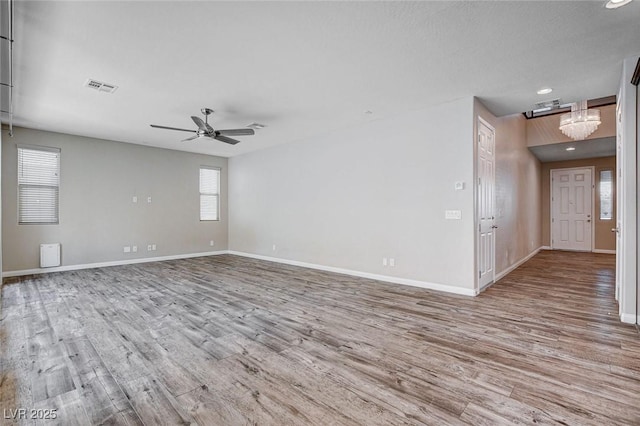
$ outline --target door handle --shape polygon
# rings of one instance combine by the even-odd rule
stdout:
[[[491,227],[492,229],[496,229],[499,227],[495,225],[492,225]]]
[[[591,221],[589,218],[586,222],[590,223]]]
[[[611,231],[612,232],[618,233],[619,232],[619,228],[615,227],[617,228],[612,228]]]

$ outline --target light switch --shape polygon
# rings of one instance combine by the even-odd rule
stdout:
[[[139,202],[138,201],[138,197],[137,196],[133,196],[132,198],[132,202],[135,203]]]
[[[152,198],[150,195],[147,199],[147,203],[151,203],[152,202]]]
[[[461,218],[461,211],[459,210],[446,210],[445,213],[445,219],[450,220],[460,220]]]
[[[454,188],[456,189],[454,190],[464,190],[465,184],[463,181],[457,181],[459,182],[455,182]]]

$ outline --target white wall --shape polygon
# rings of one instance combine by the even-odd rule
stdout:
[[[2,191],[2,160],[1,162],[2,154],[2,145],[3,135],[2,126],[0,123],[0,288],[2,285],[2,271],[3,263],[2,259],[3,255],[2,244],[2,218],[3,214],[2,203],[3,196]]]
[[[465,289],[472,293],[474,285],[473,137],[473,98],[467,98],[393,118],[372,122],[305,141],[280,146],[231,158],[229,179],[230,249],[235,251],[450,286],[452,290]],[[448,209],[462,210],[462,220],[444,220],[444,212]],[[382,257],[395,258],[396,267],[382,266]],[[454,191],[455,181],[466,181],[465,191]]]
[[[39,244],[58,242],[62,243],[62,266],[68,266],[200,253],[227,249],[228,228],[226,203],[227,159],[210,156],[22,128],[14,128],[14,137],[8,138],[5,132],[2,142],[2,242],[5,273],[39,268]],[[19,225],[17,217],[17,144],[40,145],[61,148],[60,223],[56,225]],[[221,167],[221,220],[216,222],[200,222],[199,217],[199,169],[201,165]],[[137,245],[138,253],[123,253],[123,247]],[[157,251],[147,251],[147,244],[156,244]],[[138,197],[138,203],[131,202],[134,195]],[[152,203],[146,203],[148,195],[152,197]],[[209,245],[210,240],[214,240],[214,248]]]
[[[638,125],[636,87],[630,83],[638,58],[638,56],[624,59],[618,102],[623,113],[621,127],[621,133],[623,141],[622,147],[623,151],[621,166],[624,174],[623,198],[621,231],[624,235],[623,240],[622,252],[617,254],[623,258],[622,285],[620,299],[620,315],[623,322],[635,323],[638,319],[636,308],[638,294],[637,267],[638,260],[637,255],[637,188],[637,173],[636,164],[637,158],[636,135]]]
[[[542,216],[541,193],[541,162],[527,149],[526,120],[522,113],[498,118],[497,123],[496,134],[496,215],[498,228],[496,232],[496,273],[500,275],[536,251],[541,247],[541,230]]]

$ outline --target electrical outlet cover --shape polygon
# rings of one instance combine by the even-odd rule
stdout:
[[[446,210],[445,213],[445,219],[450,220],[460,220],[461,218],[461,211],[459,210]]]

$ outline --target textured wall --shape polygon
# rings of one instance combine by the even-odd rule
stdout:
[[[526,120],[526,128],[527,142],[528,146],[533,146],[553,144],[574,141],[565,135],[559,130],[559,125],[560,115],[555,114],[528,120]],[[616,105],[608,105],[597,108],[601,113],[601,124],[595,132],[585,139],[596,139],[616,136]]]
[[[471,289],[474,285],[473,149],[473,98],[465,99],[385,120],[376,121],[302,142],[280,146],[230,158],[230,248],[237,251]],[[462,220],[445,220],[446,209],[462,210]],[[396,267],[382,266],[382,257],[395,258]],[[454,191],[455,181],[466,181],[466,190]]]
[[[28,129],[16,128],[14,138],[9,138],[4,130],[2,145],[2,219],[3,271],[12,271],[39,268],[39,244],[58,242],[62,243],[62,266],[202,252],[227,249],[228,236],[226,191],[227,181],[227,160],[223,158],[168,150]],[[61,148],[60,225],[17,225],[17,155],[16,144],[42,145]],[[221,220],[217,222],[199,222],[199,165],[221,166]],[[138,253],[123,253],[123,246],[138,245]],[[148,244],[156,244],[157,250],[152,252],[146,250]],[[131,202],[134,195],[138,196],[138,203]],[[216,247],[210,247],[209,240],[214,240]],[[147,203],[147,196],[152,196],[152,203]]]
[[[525,131],[526,119],[520,114],[498,118],[497,122],[496,177],[497,232],[496,261],[496,272],[500,273],[530,254],[541,246],[541,165],[537,158],[527,149]]]

